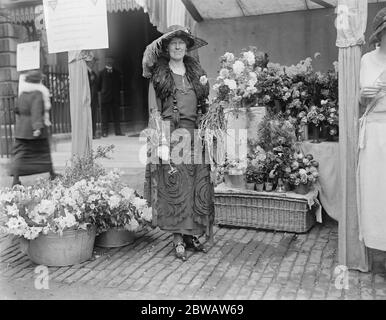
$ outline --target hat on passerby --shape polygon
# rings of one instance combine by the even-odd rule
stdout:
[[[43,80],[44,76],[42,72],[39,70],[31,70],[26,73],[25,80],[26,82],[35,83],[39,83]]]
[[[386,7],[382,9],[376,14],[376,15],[373,20],[373,28],[374,32],[373,33],[370,37],[369,42],[370,45],[375,44],[380,42],[380,36],[382,32],[382,31],[386,29]]]
[[[174,37],[178,37],[182,39],[186,42],[187,46],[187,52],[209,44],[204,40],[199,38],[191,34],[189,29],[185,27],[177,25],[173,25],[168,28],[165,34],[160,37],[147,46],[143,56],[142,64],[143,68],[143,76],[150,79],[151,73],[151,68],[158,59],[161,54],[164,53],[166,48],[169,43]]]

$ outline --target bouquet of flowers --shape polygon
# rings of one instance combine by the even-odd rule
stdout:
[[[256,85],[257,81],[257,74],[268,62],[267,55],[262,52],[258,52],[256,47],[249,47],[249,50],[243,49],[239,56],[235,57],[234,53],[226,52],[220,59],[220,71],[213,88],[215,95],[213,103],[219,104],[225,108],[229,108],[236,113],[241,107],[248,107],[257,103],[257,89]]]
[[[311,154],[304,155],[304,154],[300,152],[295,152],[293,156],[291,164],[291,171],[288,178],[288,181],[290,185],[295,187],[301,184],[308,186],[308,187],[314,184],[317,180],[319,175],[318,170],[319,163],[315,160]]]
[[[63,176],[53,181],[40,179],[34,186],[17,186],[0,190],[0,232],[21,236],[27,239],[34,239],[41,234],[45,234],[49,232],[61,234],[66,230],[75,229],[86,229],[92,225],[96,225],[98,233],[114,227],[135,230],[141,225],[148,224],[151,220],[151,209],[147,205],[146,200],[142,199],[136,192],[120,182],[120,173],[115,170],[108,173],[94,160],[100,157],[104,157],[111,147],[99,149],[82,158],[73,159],[73,166],[66,168]]]

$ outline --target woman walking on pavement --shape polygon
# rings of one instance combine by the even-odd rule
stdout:
[[[48,89],[41,83],[43,76],[40,70],[30,70],[25,77],[25,82],[20,87],[18,102],[15,111],[16,116],[15,129],[15,141],[13,149],[11,176],[13,176],[13,186],[21,183],[19,177],[29,175],[49,172],[51,180],[57,176],[54,171],[51,156],[48,137],[49,115],[49,110],[51,107]]]
[[[207,238],[212,238],[212,227],[214,216],[214,188],[210,178],[210,165],[202,163],[195,164],[193,160],[194,152],[190,153],[188,160],[178,164],[174,163],[171,171],[172,161],[167,164],[148,163],[146,167],[145,184],[145,196],[153,210],[153,223],[163,230],[173,233],[173,243],[176,257],[184,261],[188,258],[185,249],[192,249],[196,251],[207,252],[207,248],[199,240],[199,236],[206,234]],[[149,78],[155,93],[155,101],[149,105],[151,114],[157,114],[159,119],[170,124],[170,131],[173,141],[173,131],[184,129],[190,136],[189,143],[197,140],[194,136],[194,130],[198,128],[201,115],[206,112],[209,87],[204,71],[196,59],[187,55],[187,52],[207,44],[204,40],[194,37],[186,28],[179,26],[171,26],[167,32],[148,46],[144,52],[143,63],[143,76]],[[193,145],[189,145],[189,149],[193,150]]]

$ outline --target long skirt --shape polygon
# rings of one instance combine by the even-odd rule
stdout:
[[[23,176],[48,172],[52,171],[52,162],[50,150],[49,142],[47,138],[43,139],[30,140],[26,139],[15,139],[14,148],[13,146],[12,165],[10,175]]]
[[[169,164],[160,163],[158,164],[147,164],[145,178],[145,197],[152,207],[153,215],[153,224],[163,230],[174,233],[179,233],[187,235],[201,235],[206,234],[207,238],[212,239],[212,227],[214,219],[214,187],[210,177],[210,164],[203,163],[195,164],[193,161],[189,164],[185,163],[175,164],[171,165],[176,169],[175,173],[170,173],[171,168]]]
[[[359,208],[360,238],[363,239],[366,246],[372,248],[386,251],[386,198],[383,193],[386,192],[386,113],[372,113],[367,117],[367,121],[365,133],[365,144],[363,149],[360,149],[358,167],[358,192]]]

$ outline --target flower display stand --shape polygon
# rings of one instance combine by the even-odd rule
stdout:
[[[54,233],[49,233],[46,235],[41,234],[36,239],[28,240],[21,238],[21,250],[26,253],[33,262],[40,265],[53,266],[66,266],[79,264],[91,258],[92,256],[96,232],[95,226],[93,226],[88,230],[84,230],[80,229],[76,230],[65,230],[62,235]]]
[[[96,246],[101,247],[109,248],[120,247],[128,245],[134,242],[135,238],[135,232],[121,229],[117,229],[113,228],[107,231],[103,232],[96,237],[95,244]]]
[[[306,195],[301,195],[290,192],[283,193],[269,192],[262,192],[247,190],[232,189],[223,184],[215,188],[215,223],[219,225],[223,225],[243,227],[300,233],[308,232],[313,226],[317,220],[321,223],[321,207],[317,199],[318,191],[314,189]]]

